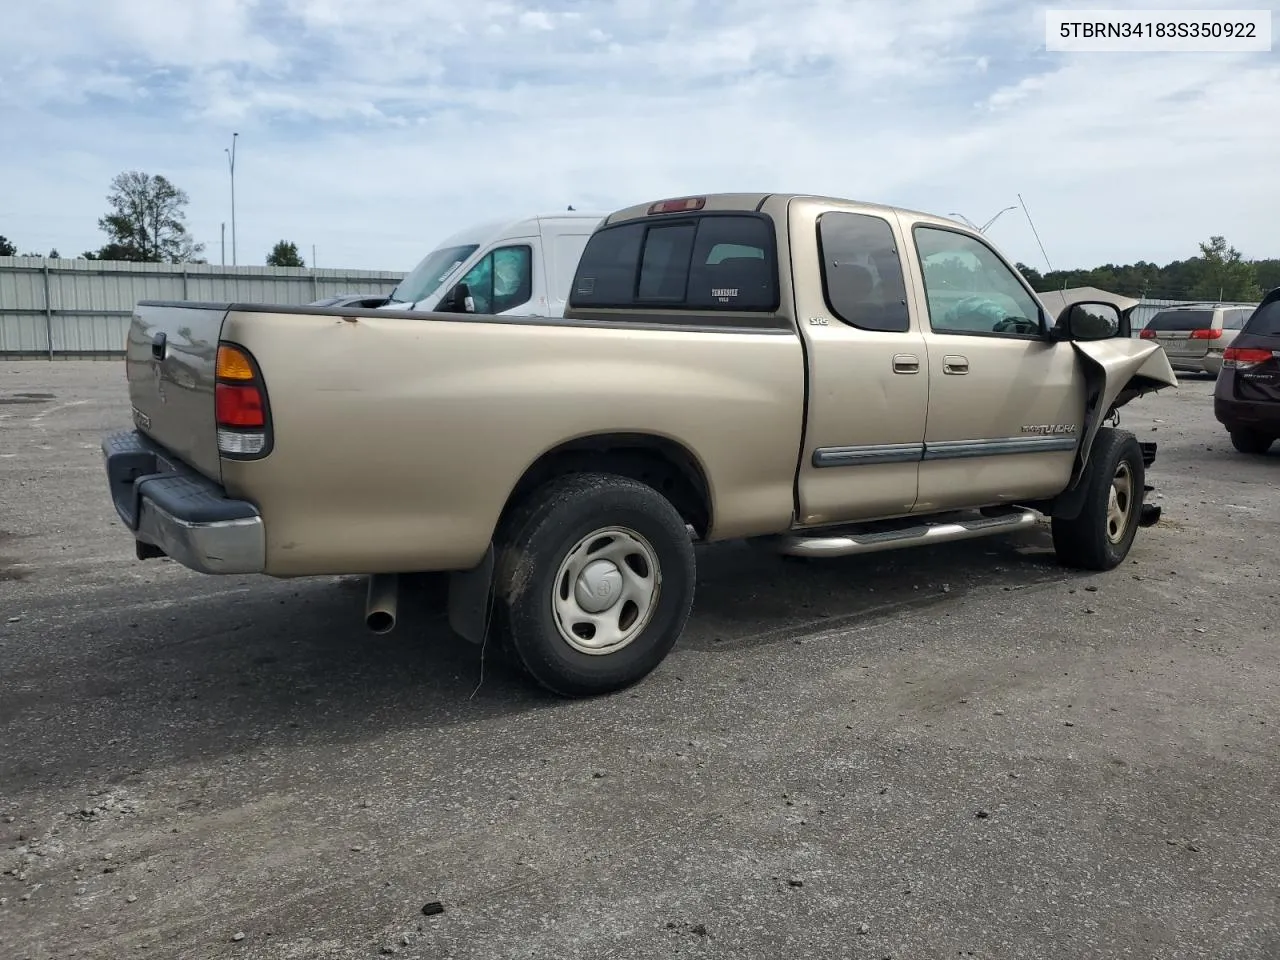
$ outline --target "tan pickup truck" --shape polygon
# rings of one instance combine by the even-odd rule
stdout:
[[[213,574],[370,575],[367,622],[378,633],[394,627],[398,584],[406,572],[448,571],[450,625],[471,642],[499,642],[541,684],[564,695],[585,696],[619,689],[648,675],[674,646],[689,616],[695,587],[695,543],[745,538],[794,557],[844,556],[1005,533],[1048,519],[1058,559],[1070,567],[1106,571],[1124,560],[1138,528],[1157,521],[1144,477],[1156,448],[1109,424],[1133,397],[1177,383],[1159,345],[1129,337],[1111,304],[1077,304],[1051,318],[1026,282],[985,237],[950,220],[895,208],[813,196],[727,194],[662,201],[616,212],[601,222],[582,255],[564,318],[475,315],[467,310],[474,292],[456,283],[436,313],[178,302],[140,302],[127,340],[127,374],[135,427],[102,443],[111,497],[142,558],[168,556],[194,570]]]

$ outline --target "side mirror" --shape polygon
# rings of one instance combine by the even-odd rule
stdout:
[[[1114,338],[1120,334],[1122,326],[1120,311],[1112,304],[1103,302],[1084,301],[1070,304],[1059,316],[1053,329],[1054,338],[1058,340],[1096,341]]]
[[[459,283],[452,288],[442,299],[438,308],[438,312],[471,313],[475,312],[474,300],[471,295],[468,285],[464,283]]]

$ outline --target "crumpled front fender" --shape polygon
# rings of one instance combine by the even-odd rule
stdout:
[[[1122,337],[1099,341],[1071,342],[1081,360],[1087,386],[1084,429],[1069,490],[1074,489],[1086,470],[1093,443],[1099,429],[1113,411],[1142,395],[1171,386],[1177,388],[1177,378],[1163,349],[1157,343]]]

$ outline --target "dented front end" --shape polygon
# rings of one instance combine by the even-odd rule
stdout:
[[[1177,378],[1161,346],[1144,341],[1120,337],[1098,341],[1072,342],[1073,347],[1082,360],[1081,366],[1086,378],[1086,409],[1083,433],[1068,491],[1056,504],[1054,515],[1069,516],[1078,506],[1079,497],[1071,495],[1082,490],[1081,481],[1088,467],[1090,454],[1099,429],[1119,409],[1138,397],[1178,384]],[[1156,457],[1156,444],[1151,441],[1139,441],[1145,466],[1150,467]],[[1141,524],[1148,527],[1159,520],[1159,506],[1144,504]]]

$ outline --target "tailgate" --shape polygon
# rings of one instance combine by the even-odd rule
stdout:
[[[128,337],[126,362],[128,383],[134,422],[138,429],[189,466],[217,482],[221,473],[215,418],[214,395],[217,345],[228,305],[154,302],[142,301],[135,310]]]

